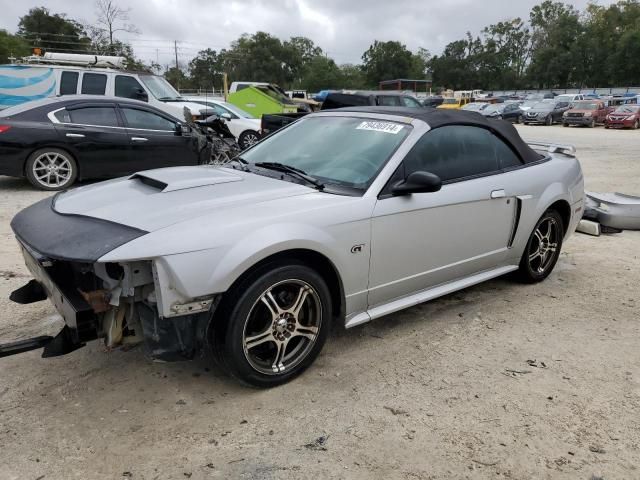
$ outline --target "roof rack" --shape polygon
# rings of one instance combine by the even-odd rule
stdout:
[[[124,69],[126,58],[119,56],[93,55],[89,54],[70,54],[66,53],[47,52],[43,56],[33,55],[23,58],[21,63],[36,64],[70,65],[84,67],[94,67]]]

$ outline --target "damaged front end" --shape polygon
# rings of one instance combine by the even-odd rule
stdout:
[[[43,358],[65,354],[83,346],[86,342],[102,338],[107,349],[144,343],[153,358],[169,361],[192,358],[206,343],[206,331],[216,298],[183,299],[173,288],[166,271],[153,260],[145,260],[117,263],[104,263],[97,260],[112,249],[146,233],[132,228],[87,217],[63,215],[56,213],[50,199],[23,210],[11,223],[20,244],[26,265],[34,279],[11,294],[11,300],[23,304],[37,302],[49,298],[64,319],[65,327],[54,339],[42,337],[0,346],[0,357],[44,346]],[[50,230],[35,227],[34,219],[45,217]],[[173,302],[167,307],[158,304],[162,296]],[[92,234],[81,238],[83,232]]]

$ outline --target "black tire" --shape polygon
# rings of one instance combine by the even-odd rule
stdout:
[[[546,117],[545,121],[545,125],[549,126],[553,125],[553,119],[551,115],[550,115]]]
[[[608,124],[605,123],[604,127],[605,129],[609,129],[610,128]]]
[[[268,388],[277,386],[292,380],[310,366],[319,354],[329,334],[332,316],[332,307],[330,293],[325,281],[316,271],[301,263],[293,262],[279,262],[266,265],[235,286],[226,295],[214,318],[209,340],[219,363],[228,373],[243,383],[255,387]],[[260,301],[269,292],[276,293],[270,298],[275,298],[279,308],[283,308],[281,302],[293,309],[295,302],[289,304],[290,299],[301,294],[307,287],[311,289],[301,304],[307,306],[305,323],[314,316],[318,330],[313,340],[301,335],[296,337],[297,327],[292,327],[290,337],[285,338],[285,356],[278,364],[282,370],[276,371],[278,340],[274,336],[287,334],[287,327],[277,331],[283,318],[276,321],[275,314]],[[247,338],[270,338],[245,349]],[[290,284],[301,288],[298,293],[286,290]],[[248,333],[248,329],[255,327],[258,332]],[[291,359],[287,360],[286,355],[294,355]],[[257,349],[257,355],[249,351]],[[254,321],[264,324],[259,326]]]
[[[536,224],[529,238],[520,262],[519,269],[516,273],[519,280],[525,283],[534,283],[542,281],[549,276],[558,260],[560,253],[565,230],[562,218],[558,212],[550,209],[545,212]],[[539,233],[545,230],[545,225],[548,221],[550,225],[554,225],[555,233],[548,236],[551,237],[544,244],[540,240]],[[544,257],[540,255],[532,259],[535,253],[540,251],[541,247],[546,252],[552,253],[550,257]],[[555,244],[553,252],[549,247]]]
[[[25,174],[30,183],[35,187],[42,190],[51,191],[55,191],[64,190],[74,184],[78,176],[78,169],[76,160],[71,154],[64,150],[51,147],[46,147],[35,151],[29,156],[25,164]],[[64,176],[64,180],[60,179]]]
[[[250,130],[246,130],[239,135],[238,140],[238,144],[242,150],[244,150],[252,146],[260,140],[260,136],[258,132]]]
[[[569,124],[565,122],[562,123],[563,127],[569,127]]]
[[[589,128],[595,128],[596,124],[595,119],[592,118],[589,124],[588,125]]]
[[[638,130],[636,129],[640,128],[640,120],[636,120],[634,123],[632,128],[635,130]]]
[[[522,115],[518,115],[516,121],[517,124],[519,124],[523,123],[523,117]]]

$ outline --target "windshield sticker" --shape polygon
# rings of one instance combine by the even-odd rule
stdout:
[[[366,130],[382,132],[388,133],[395,134],[399,133],[403,128],[403,126],[396,123],[375,121],[364,121],[355,129],[362,130]]]

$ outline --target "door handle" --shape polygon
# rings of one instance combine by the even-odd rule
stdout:
[[[144,142],[148,141],[148,139],[143,137],[132,137],[131,140],[135,142]]]
[[[491,199],[493,199],[504,198],[506,195],[504,190],[502,189],[498,190],[495,190],[491,192]]]
[[[84,134],[68,133],[66,133],[66,137],[75,138],[84,138],[85,136]]]

